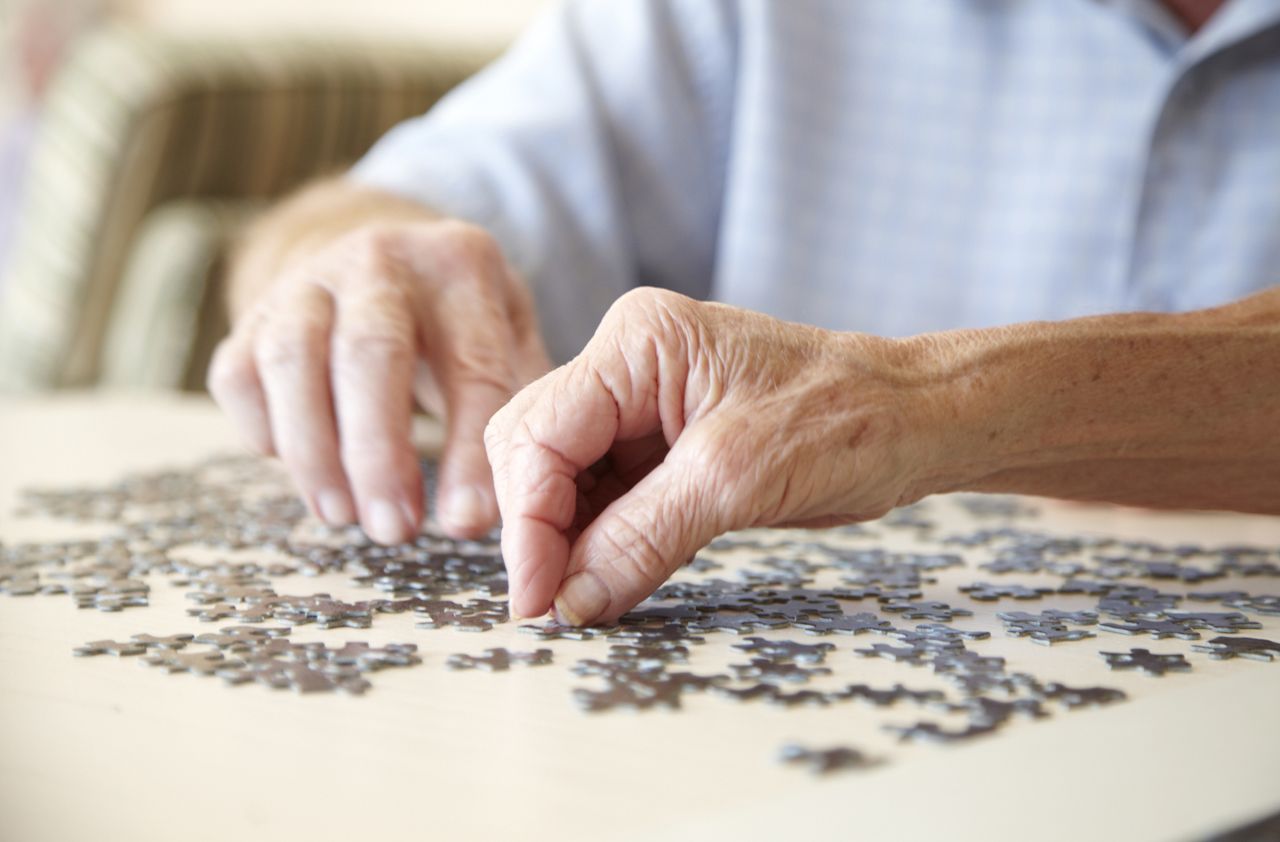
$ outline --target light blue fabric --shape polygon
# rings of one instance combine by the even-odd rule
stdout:
[[[578,350],[612,299],[636,284],[654,284],[822,326],[894,335],[1133,309],[1181,310],[1225,302],[1280,281],[1280,0],[1231,0],[1192,37],[1154,0],[590,0],[561,6],[525,35],[507,55],[427,114],[393,129],[358,165],[352,176],[490,227],[534,285],[550,345],[562,360]]]

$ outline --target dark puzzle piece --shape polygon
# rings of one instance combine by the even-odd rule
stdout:
[[[1033,681],[1028,691],[1032,697],[1040,700],[1057,702],[1070,709],[1082,707],[1093,707],[1105,705],[1125,700],[1128,696],[1122,691],[1114,688],[1096,687],[1073,688],[1054,681],[1043,685]]]
[[[1113,582],[1106,582],[1091,580],[1072,579],[1066,581],[1056,590],[1059,594],[1078,594],[1095,596],[1107,594],[1118,585]]]
[[[235,626],[222,628],[219,633],[203,633],[194,638],[195,643],[214,646],[221,650],[240,651],[252,649],[273,638],[286,637],[291,633],[291,629],[283,627],[272,628],[245,626]]]
[[[1171,621],[1180,623],[1190,628],[1211,630],[1223,633],[1232,633],[1242,630],[1257,629],[1262,628],[1262,624],[1238,612],[1225,612],[1221,613],[1205,612],[1171,612],[1166,612],[1166,617]]]
[[[1099,652],[1110,668],[1116,670],[1138,669],[1149,675],[1159,677],[1170,671],[1189,671],[1192,667],[1182,654],[1161,654],[1153,653],[1144,648],[1136,648],[1127,653],[1107,652]]]
[[[944,700],[945,694],[938,690],[912,690],[899,683],[888,689],[874,688],[864,684],[849,684],[839,690],[826,693],[828,701],[835,702],[853,700],[866,702],[876,707],[886,707],[894,705],[901,701],[908,701],[919,704],[938,702]]]
[[[422,619],[416,624],[416,628],[433,629],[450,627],[463,631],[483,632],[491,630],[496,625],[507,621],[508,617],[507,603],[501,601],[488,599],[474,599],[465,604],[444,600],[440,600],[419,605],[414,608],[414,614]]]
[[[276,689],[291,689],[299,693],[331,692],[339,689],[355,695],[363,694],[372,685],[360,676],[359,671],[353,668],[342,670],[325,670],[316,668],[313,664],[271,659],[218,669],[216,674],[232,685],[254,682]]]
[[[898,734],[900,741],[927,741],[943,743],[963,742],[995,733],[1000,726],[988,723],[972,723],[960,728],[947,728],[935,722],[921,721],[909,726],[886,726],[886,730]]]
[[[1110,615],[1122,620],[1146,619],[1160,619],[1168,611],[1175,608],[1177,604],[1183,597],[1179,594],[1163,593],[1147,586],[1117,585],[1098,600],[1098,612]]]
[[[1093,632],[1079,629],[1068,629],[1067,624],[1095,624],[1099,618],[1093,612],[1070,612],[1050,610],[1034,614],[1027,612],[1001,612],[996,616],[1005,624],[1006,632],[1012,636],[1023,637],[1043,645],[1051,645],[1056,643],[1081,640],[1095,636]]]
[[[754,680],[767,683],[785,682],[800,683],[809,681],[812,677],[833,674],[829,668],[821,667],[806,667],[792,662],[771,660],[766,658],[755,658],[747,664],[731,664],[729,668],[739,680]]]
[[[809,689],[803,689],[790,692],[785,692],[780,689],[776,692],[763,698],[766,702],[775,706],[786,707],[810,706],[823,707],[827,706],[830,702],[826,693]]]
[[[619,709],[646,710],[655,708],[680,709],[680,697],[686,692],[707,690],[728,678],[722,675],[701,676],[690,673],[667,673],[661,669],[632,673],[625,669],[609,672],[610,668],[617,668],[618,664],[606,664],[601,670],[590,673],[606,677],[608,686],[604,691],[576,687],[573,692],[574,699],[584,711],[593,713]]]
[[[1037,587],[1033,588],[1015,584],[994,584],[982,582],[972,584],[960,587],[960,591],[965,593],[972,599],[980,601],[995,601],[1006,598],[1021,600],[1041,599],[1045,595],[1053,592],[1053,588]]]
[[[785,628],[789,624],[786,619],[775,617],[761,617],[748,614],[725,612],[716,612],[689,622],[688,629],[695,631],[718,631],[733,634],[741,634]]]
[[[807,644],[782,640],[770,640],[759,637],[749,637],[744,642],[731,644],[733,648],[769,659],[819,664],[825,660],[827,653],[835,650],[835,645],[828,643]]]
[[[238,659],[228,659],[219,651],[187,652],[183,651],[177,652],[168,651],[147,655],[141,661],[149,666],[162,668],[171,673],[182,672],[189,672],[199,675],[214,675],[220,670],[244,667],[244,662]]]
[[[811,773],[823,775],[839,771],[869,768],[878,765],[881,761],[870,757],[855,749],[843,746],[821,749],[812,749],[796,744],[787,744],[781,749],[779,757],[781,761],[788,764],[805,766]]]
[[[693,633],[683,625],[676,623],[672,623],[658,627],[640,628],[632,627],[620,628],[611,635],[613,639],[629,641],[637,645],[651,645],[665,643],[675,643],[679,644],[690,643],[700,644],[705,642],[705,637]]]
[[[908,601],[893,601],[883,605],[881,609],[887,612],[900,613],[905,619],[924,619],[943,622],[947,622],[959,616],[972,616],[973,612],[966,609],[954,608],[943,602],[935,601],[912,602]]]
[[[1242,637],[1228,637],[1222,636],[1203,643],[1193,644],[1191,649],[1208,653],[1212,659],[1223,660],[1239,657],[1261,661],[1270,661],[1280,658],[1280,643],[1266,639]]]
[[[713,686],[711,690],[714,694],[740,702],[751,702],[761,700],[772,700],[781,692],[778,687],[763,682],[745,687],[736,687],[724,685]]]
[[[1280,615],[1280,596],[1274,595],[1260,595],[1238,594],[1232,599],[1223,601],[1224,605],[1250,612],[1271,615]],[[1191,594],[1192,599],[1196,598],[1197,594]]]
[[[686,662],[690,650],[685,645],[668,642],[661,642],[643,645],[625,644],[610,644],[608,657],[610,661],[632,664],[639,668],[664,667],[669,664]]]
[[[539,625],[522,625],[517,628],[519,632],[531,635],[541,640],[555,640],[559,639],[580,640],[590,640],[615,635],[621,630],[619,626],[577,626],[565,625],[552,621]]]
[[[192,634],[177,634],[166,636],[158,636],[147,634],[136,634],[131,637],[132,642],[139,644],[148,649],[176,650],[185,648],[194,639]]]
[[[451,669],[458,670],[478,669],[493,672],[505,671],[515,664],[531,666],[547,665],[552,663],[552,649],[538,649],[531,652],[511,652],[504,648],[489,648],[481,655],[458,654],[450,655],[446,661],[446,666]]]
[[[94,656],[104,654],[109,654],[117,656],[129,656],[140,655],[147,651],[147,647],[135,641],[129,642],[119,642],[111,640],[100,640],[87,643],[73,649],[73,654],[77,656]]]
[[[699,619],[704,616],[704,612],[693,606],[686,604],[671,606],[651,606],[634,609],[619,618],[619,624],[624,626],[643,625],[654,623],[661,625]]]
[[[911,587],[889,587],[878,585],[862,585],[858,587],[842,589],[845,599],[858,599],[873,598],[881,602],[900,601],[908,601],[918,599],[924,594],[919,588]]]
[[[879,657],[898,662],[907,663],[913,665],[921,665],[927,662],[930,652],[926,649],[912,646],[904,647],[896,647],[882,643],[877,643],[868,648],[856,649],[855,653],[868,657]]]
[[[887,632],[893,629],[892,624],[869,612],[861,612],[849,615],[826,616],[796,621],[794,625],[807,633],[816,635],[837,634],[857,635],[866,632]]]
[[[1137,618],[1126,622],[1114,621],[1100,623],[1098,627],[1102,630],[1129,635],[1147,634],[1156,639],[1163,639],[1171,637],[1187,640],[1200,639],[1200,634],[1190,628],[1186,624],[1169,620],[1157,620]]]
[[[1043,710],[1040,700],[1035,698],[1026,698],[1006,700],[978,696],[966,699],[959,703],[941,702],[936,705],[950,712],[967,713],[971,724],[999,726],[1016,715],[1022,715],[1035,719],[1046,718],[1049,714]]]
[[[983,630],[964,630],[937,623],[918,624],[914,629],[892,629],[885,633],[914,648],[942,650],[959,650],[964,648],[965,641],[988,639],[991,633]]]
[[[356,666],[363,672],[373,671],[389,667],[411,666],[422,662],[417,653],[416,644],[399,644],[393,643],[380,647],[373,647],[363,642],[347,642],[342,647],[334,649],[319,649],[314,657],[339,666]]]

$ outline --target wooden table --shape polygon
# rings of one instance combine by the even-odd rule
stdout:
[[[1193,672],[1161,678],[1107,671],[1096,651],[1134,647],[1186,651],[1186,643],[1115,636],[1050,648],[1003,636],[993,614],[1027,605],[971,603],[950,593],[977,613],[965,623],[997,630],[973,648],[1070,683],[1107,684],[1130,694],[1129,702],[1012,724],[995,736],[952,747],[895,744],[882,725],[913,719],[912,712],[858,708],[784,709],[692,695],[679,712],[585,714],[572,705],[570,691],[585,682],[565,668],[576,657],[599,657],[595,642],[556,642],[557,665],[494,674],[443,670],[445,656],[498,645],[530,650],[535,642],[506,625],[484,635],[415,629],[410,615],[386,616],[368,630],[312,632],[318,640],[414,641],[425,658],[421,667],[379,672],[367,696],[295,694],[142,668],[122,657],[72,658],[71,649],[87,641],[138,632],[207,631],[186,615],[183,589],[157,584],[150,608],[111,614],[77,610],[65,596],[0,597],[0,838],[7,840],[452,839],[698,839],[831,837],[881,839],[1164,839],[1200,837],[1280,809],[1280,662],[1215,661],[1192,653]],[[108,482],[126,471],[190,464],[209,453],[236,447],[230,429],[210,405],[199,399],[70,397],[8,402],[0,410],[0,541],[63,540],[88,527],[13,518],[17,488]],[[1280,546],[1280,521],[1270,518],[1199,514],[1160,514],[1035,502],[1042,516],[1029,526],[1058,534],[1103,534],[1160,541]],[[778,747],[791,739],[818,745],[853,742],[891,760],[873,769],[820,778],[777,761]],[[860,638],[832,637],[841,668],[877,685],[913,677],[903,665],[851,654]],[[721,667],[735,656],[729,635],[714,635],[690,657],[694,666]],[[940,578],[929,598],[979,575],[972,569]],[[945,499],[936,516],[959,529],[974,527]],[[1280,618],[1259,616],[1265,627],[1246,635],[1280,639]],[[315,584],[352,597],[361,592],[339,577]],[[1246,589],[1275,593],[1276,579],[1252,578]]]

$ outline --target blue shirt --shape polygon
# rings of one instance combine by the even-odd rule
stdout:
[[[1223,303],[1280,281],[1280,0],[1230,0],[1193,36],[1155,0],[740,0],[589,0],[560,6],[522,37],[505,56],[425,114],[394,129],[355,167],[352,177],[488,226],[533,285],[550,347],[561,360],[577,352],[613,299],[636,284],[653,284],[831,328],[895,335],[1135,309],[1182,310]]]

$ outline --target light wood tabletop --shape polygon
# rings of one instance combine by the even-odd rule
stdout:
[[[1206,629],[1196,641],[1110,634],[1048,646],[1006,634],[996,612],[1090,609],[1098,596],[1054,594],[1041,600],[977,601],[958,587],[978,581],[1057,587],[1064,577],[1042,573],[997,574],[977,566],[991,559],[993,545],[944,543],[945,537],[1004,527],[1061,538],[1115,537],[1114,554],[1138,542],[1207,548],[1188,562],[1203,565],[1218,548],[1258,546],[1256,557],[1280,562],[1280,519],[1207,513],[1164,513],[1005,498],[999,506],[938,497],[904,520],[840,533],[752,533],[768,551],[738,545],[705,554],[721,568],[679,573],[680,579],[732,578],[765,557],[805,560],[812,542],[870,552],[959,553],[965,565],[932,571],[923,596],[973,611],[950,625],[992,633],[966,647],[1044,681],[1121,690],[1126,701],[1075,710],[1046,701],[1043,719],[1017,715],[992,735],[953,744],[899,740],[892,727],[955,716],[905,701],[888,707],[854,703],[788,707],[733,699],[710,692],[684,694],[678,710],[584,712],[574,701],[574,688],[599,688],[599,679],[570,671],[577,660],[606,658],[608,639],[542,641],[504,623],[485,633],[417,628],[412,613],[378,615],[369,629],[296,627],[299,641],[415,643],[423,663],[370,674],[367,694],[299,693],[144,667],[137,657],[72,657],[73,648],[94,640],[215,630],[189,615],[188,589],[152,574],[148,606],[111,613],[78,609],[66,595],[0,596],[0,840],[90,840],[694,839],[841,838],[896,839],[1156,840],[1202,838],[1280,810],[1280,661],[1217,660],[1191,648],[1219,635]],[[215,453],[239,453],[231,428],[208,402],[197,397],[68,395],[0,404],[0,545],[102,538],[113,524],[19,515],[22,488],[102,488],[127,474],[191,466]],[[856,654],[854,650],[895,640],[873,634],[814,637],[788,627],[768,638],[835,644],[813,686],[829,689],[851,683],[941,690],[954,703],[964,696],[930,668]],[[498,672],[449,670],[446,658],[492,647],[553,649],[553,664]],[[852,746],[877,762],[866,768],[820,776],[779,758],[790,742],[813,747]],[[1195,583],[1147,578],[1124,581],[1182,595],[1197,591],[1280,594],[1280,578],[1254,573]],[[719,675],[748,660],[736,635],[709,632],[680,669]],[[1159,677],[1109,669],[1099,651],[1184,653],[1192,669]],[[341,573],[272,582],[282,592],[366,599],[380,595]],[[1280,615],[1245,612],[1262,626],[1238,635],[1280,641]],[[1087,543],[1081,554],[1094,574],[1105,561]],[[1224,612],[1233,608],[1187,600],[1179,609]],[[237,550],[234,558],[271,562],[273,552]],[[820,587],[839,586],[839,570],[823,570]],[[850,604],[849,612],[877,610],[873,599]],[[423,424],[425,448],[439,438]]]

